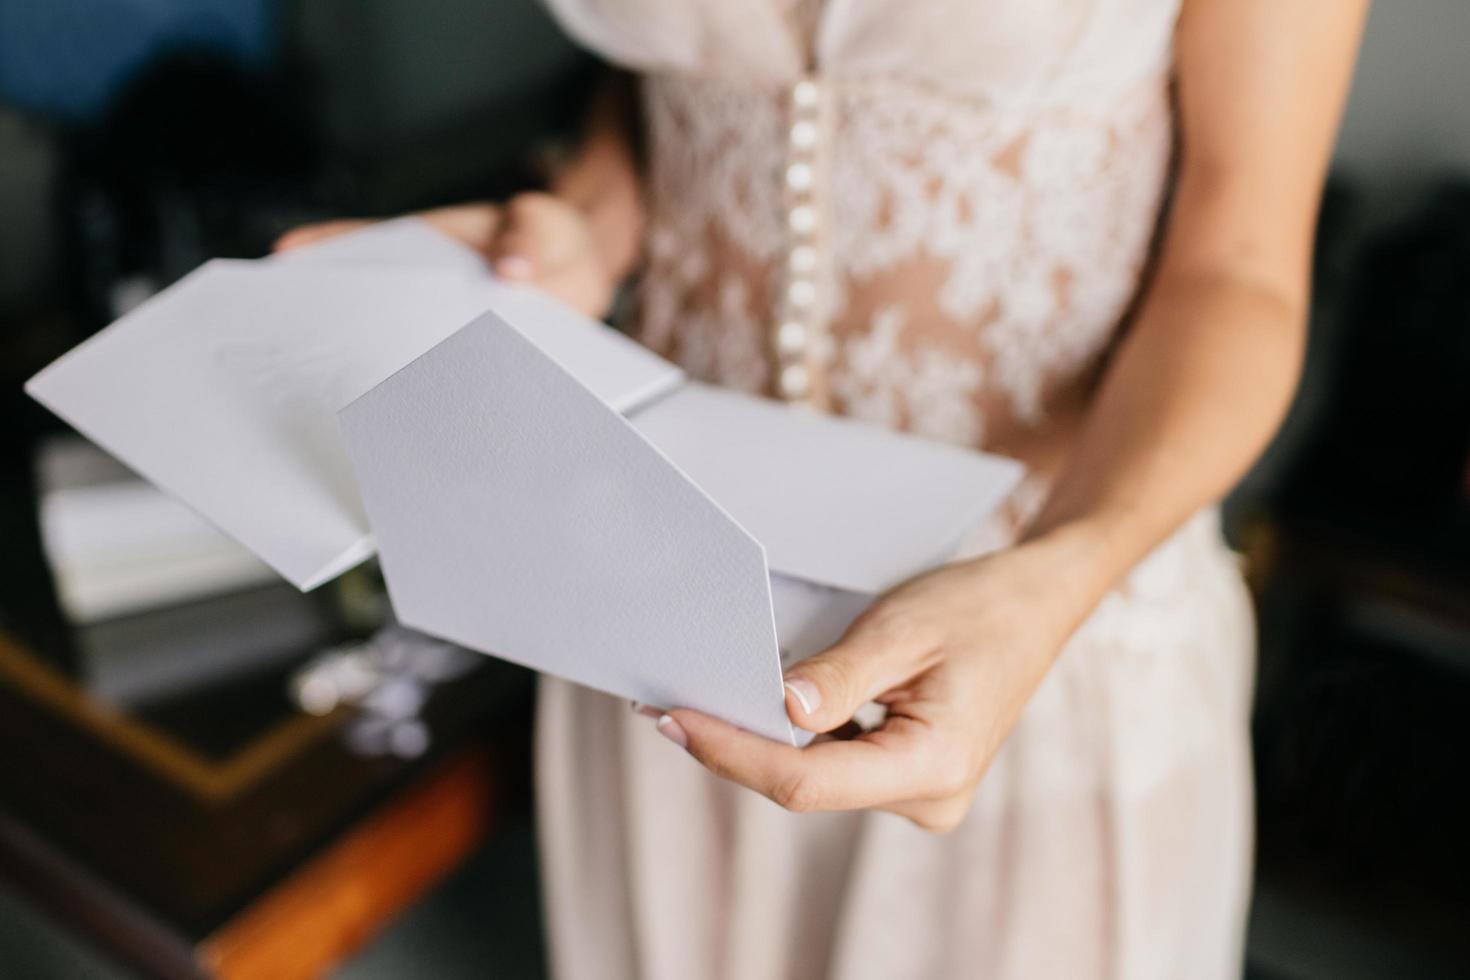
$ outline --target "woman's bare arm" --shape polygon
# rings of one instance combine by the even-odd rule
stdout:
[[[1156,277],[1104,378],[1078,442],[1029,538],[1068,541],[1078,560],[1079,615],[1085,614],[1118,577],[1195,510],[1225,493],[1259,454],[1284,415],[1297,381],[1304,347],[1313,239],[1319,199],[1366,12],[1367,0],[1189,0],[1177,29],[1177,75],[1181,154],[1178,184]]]

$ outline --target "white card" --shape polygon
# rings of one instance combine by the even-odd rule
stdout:
[[[404,624],[609,693],[651,704],[694,707],[771,738],[794,741],[785,710],[768,575],[762,547],[627,423],[494,313],[485,314],[343,410],[340,422],[379,545],[382,565],[396,612]]]
[[[373,545],[337,428],[336,411],[491,306],[504,309],[531,333],[536,343],[617,410],[629,410],[679,382],[682,373],[635,343],[535,292],[460,270],[339,268],[304,262],[247,262],[219,260],[206,265],[50,365],[26,385],[31,395],[149,480],[183,500],[302,589],[314,588],[373,554]]]

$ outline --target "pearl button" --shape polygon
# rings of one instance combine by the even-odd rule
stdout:
[[[788,216],[789,227],[795,232],[801,234],[808,234],[815,230],[817,217],[814,209],[809,205],[798,205],[791,209]]]
[[[791,364],[783,368],[780,372],[778,386],[782,396],[789,399],[796,399],[804,397],[808,393],[809,380],[806,368],[800,364]]]
[[[789,320],[781,323],[778,329],[776,341],[779,352],[784,355],[793,355],[802,351],[806,344],[807,334],[805,325],[799,321]]]
[[[804,191],[811,188],[814,176],[812,165],[802,162],[796,162],[787,167],[786,180],[788,187],[797,191]]]
[[[819,94],[817,84],[810,80],[802,80],[794,86],[791,93],[793,105],[801,109],[811,109],[817,105]]]
[[[815,299],[816,290],[814,285],[810,280],[802,279],[795,279],[787,285],[787,298],[791,305],[799,309],[805,309],[810,307]]]
[[[815,123],[804,120],[794,123],[790,128],[790,140],[793,146],[803,150],[812,148],[816,145],[818,133]]]
[[[792,271],[799,274],[809,274],[815,270],[817,263],[817,252],[811,245],[801,244],[792,248],[788,257],[789,266]]]

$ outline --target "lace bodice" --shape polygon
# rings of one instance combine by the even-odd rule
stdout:
[[[650,238],[637,331],[645,342],[705,379],[814,404],[925,435],[972,445],[1005,448],[1043,427],[1051,406],[1093,366],[1134,296],[1153,232],[1172,143],[1168,80],[1176,0],[976,0],[972,3],[830,0],[825,5],[774,0],[553,0],[570,31],[613,60],[642,72],[649,155]]]

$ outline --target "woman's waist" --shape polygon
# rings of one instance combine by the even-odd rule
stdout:
[[[1075,306],[1065,294],[1026,295],[995,276],[989,295],[962,299],[980,307],[979,314],[945,307],[945,280],[964,280],[970,290],[983,285],[950,270],[910,262],[903,273],[874,278],[846,277],[826,294],[831,304],[825,315],[792,325],[783,322],[779,279],[760,265],[723,252],[670,248],[647,271],[633,328],[639,339],[701,380],[760,394],[779,395],[784,345],[799,342],[803,369],[818,407],[929,438],[984,448],[1020,458],[1037,470],[1053,468],[1071,441],[1095,369],[1137,284],[1131,268],[1112,273],[1106,290],[1089,283],[1089,302]],[[1040,267],[1036,277],[1050,282],[1051,268]]]

